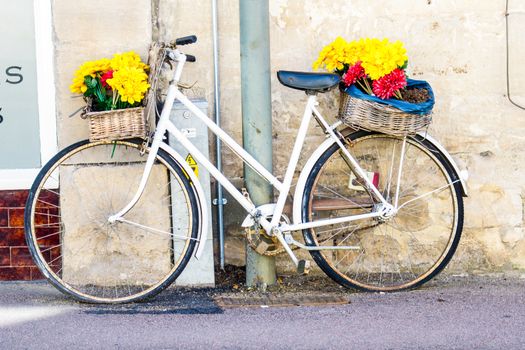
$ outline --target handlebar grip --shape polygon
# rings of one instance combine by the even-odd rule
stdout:
[[[192,55],[186,54],[186,62],[196,62],[196,57]]]
[[[197,37],[194,35],[189,35],[191,36],[187,36],[179,38],[176,39],[175,42],[176,45],[183,45],[192,44],[196,42],[197,41]]]

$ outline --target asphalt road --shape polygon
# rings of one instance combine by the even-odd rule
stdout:
[[[407,292],[387,294],[348,293],[349,304],[334,306],[266,307],[219,309],[211,298],[209,290],[181,291],[175,288],[167,290],[148,303],[119,306],[95,306],[78,304],[67,299],[45,283],[0,282],[0,349],[105,349],[109,348],[122,349],[525,349],[525,278],[477,278],[439,278],[423,289]]]

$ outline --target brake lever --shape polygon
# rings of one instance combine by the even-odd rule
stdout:
[[[172,69],[173,71],[174,67],[172,63],[172,61],[169,57],[168,55],[164,61],[164,62],[168,64],[170,68],[171,71]]]

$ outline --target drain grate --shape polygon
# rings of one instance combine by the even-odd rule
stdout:
[[[215,298],[215,301],[218,306],[223,308],[246,307],[276,306],[280,307],[301,306],[323,306],[347,304],[350,303],[349,297],[329,295],[305,296],[284,296],[270,295],[268,296],[220,296]]]

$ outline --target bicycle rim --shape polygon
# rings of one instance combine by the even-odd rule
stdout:
[[[139,145],[132,142],[120,141],[103,141],[91,143],[84,141],[67,148],[55,156],[41,171],[32,187],[26,206],[25,221],[27,242],[34,259],[41,271],[56,288],[80,301],[96,303],[119,303],[137,301],[156,294],[173,282],[185,267],[195,246],[198,228],[198,206],[193,188],[178,165],[167,154],[159,153],[144,191],[136,205],[124,216],[125,222],[109,223],[108,218],[129,203],[138,188],[147,156],[140,154]]]
[[[443,156],[423,139],[407,138],[402,176],[399,185],[399,211],[392,219],[368,219],[302,231],[308,245],[331,245],[352,247],[352,250],[311,251],[312,256],[324,272],[337,282],[345,286],[369,291],[393,291],[416,287],[427,281],[444,268],[452,256],[459,241],[463,220],[463,209],[458,180]],[[339,153],[335,144],[319,158],[308,179],[303,199],[303,220],[310,221],[372,212],[378,203],[361,185]],[[397,187],[397,177],[402,146],[402,138],[366,132],[358,132],[350,135],[351,142],[348,149],[388,201],[393,203]]]

